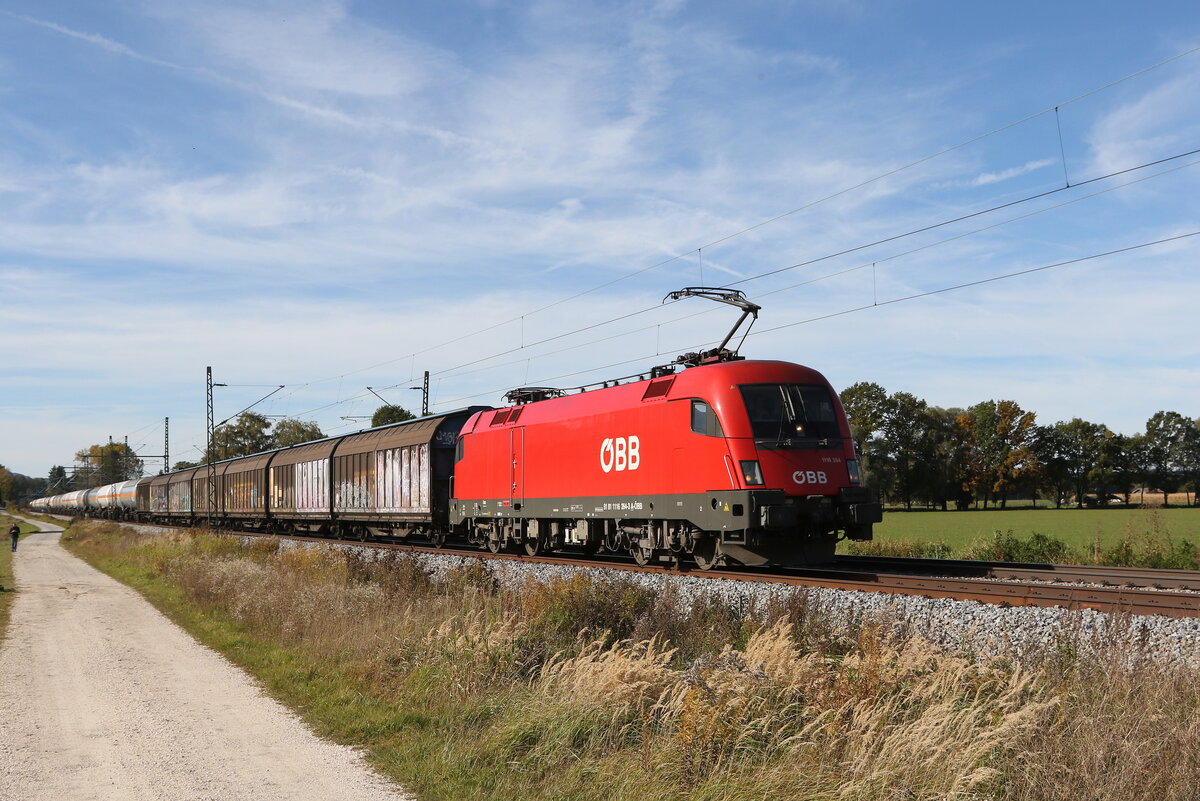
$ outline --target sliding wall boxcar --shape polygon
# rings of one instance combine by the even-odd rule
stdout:
[[[429,521],[431,514],[431,452],[432,440],[445,417],[423,419],[371,430],[348,436],[339,446],[333,458],[334,507],[340,517],[372,520],[384,518],[408,521]]]
[[[401,529],[411,525],[431,524],[435,530],[445,531],[449,524],[449,508],[456,442],[461,429],[472,414],[488,407],[472,407],[440,415],[408,421],[349,435],[340,442],[333,455],[333,502],[337,517],[343,520]]]
[[[137,507],[140,517],[147,514],[157,516],[165,514],[168,506],[167,499],[167,486],[171,474],[161,474],[142,479],[137,486]]]
[[[269,465],[269,511],[272,516],[281,519],[329,519],[331,508],[330,500],[329,467],[330,457],[341,439],[333,438],[296,446],[276,453]]]
[[[218,466],[218,494],[221,499],[221,511],[230,519],[247,522],[264,522],[267,516],[268,482],[268,469],[272,460],[280,452],[269,452],[231,461]]]
[[[201,469],[207,470],[207,468],[190,468],[169,475],[169,482],[167,486],[167,514],[173,518],[185,517],[190,518],[193,512],[192,499],[192,478],[194,473]]]

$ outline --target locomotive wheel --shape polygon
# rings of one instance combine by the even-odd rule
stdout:
[[[654,551],[650,548],[645,548],[636,545],[631,548],[631,552],[636,563],[640,566],[645,566],[649,564],[653,557]]]
[[[696,541],[692,550],[692,556],[698,567],[702,570],[707,570],[711,569],[719,563],[720,557],[717,552],[717,542],[715,537],[705,537]]]
[[[542,545],[542,540],[540,538],[528,539],[524,540],[524,549],[527,555],[532,556],[537,556],[543,550]]]
[[[495,539],[489,538],[486,544],[489,551],[494,554],[500,553],[504,546],[504,543],[499,539]]]

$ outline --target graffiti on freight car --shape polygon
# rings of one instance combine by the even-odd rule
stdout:
[[[430,503],[429,490],[431,480],[429,444],[424,443],[379,451],[375,455],[375,501],[378,511],[419,512],[428,512]]]
[[[370,484],[360,483],[351,480],[339,482],[335,493],[337,510],[365,510],[371,507],[372,494]]]
[[[321,459],[294,464],[295,476],[294,482],[296,511],[305,512],[322,512],[329,509],[328,459]]]

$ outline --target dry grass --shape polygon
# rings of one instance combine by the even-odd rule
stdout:
[[[983,663],[940,652],[883,621],[869,621],[849,631],[832,627],[801,592],[766,609],[731,611],[708,599],[685,607],[670,591],[656,595],[628,583],[583,579],[500,588],[480,562],[434,582],[409,555],[370,558],[330,548],[285,548],[273,541],[187,535],[139,536],[88,523],[73,530],[77,550],[124,577],[163,583],[206,616],[287,648],[310,671],[328,671],[347,686],[320,685],[327,695],[374,698],[411,729],[395,726],[384,735],[316,697],[303,704],[323,727],[364,743],[383,767],[430,797],[797,799],[1196,799],[1200,778],[1200,670],[1168,671],[1131,659],[1121,645],[1084,660],[1061,648],[1047,653],[1030,669]]]

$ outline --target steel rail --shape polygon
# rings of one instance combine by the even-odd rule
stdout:
[[[1143,587],[1200,591],[1200,571],[1183,569],[1155,569],[1120,566],[1100,566],[924,558],[861,556],[837,556],[835,563],[839,568],[862,569],[899,573],[915,573],[951,577],[967,577],[1054,582],[1072,582],[1111,586]]]

